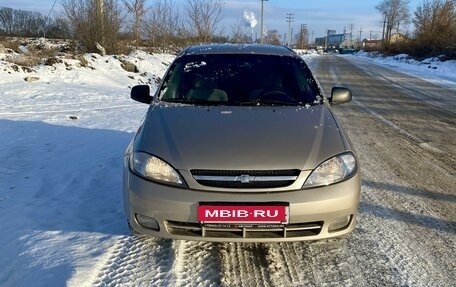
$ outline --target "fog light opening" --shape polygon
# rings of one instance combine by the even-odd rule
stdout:
[[[136,221],[143,227],[157,231],[161,230],[160,229],[159,225],[157,221],[157,220],[152,217],[150,217],[143,215],[139,214],[135,214]]]
[[[335,220],[329,225],[328,232],[335,232],[340,231],[346,229],[350,225],[352,216],[351,215],[347,216],[338,218]]]

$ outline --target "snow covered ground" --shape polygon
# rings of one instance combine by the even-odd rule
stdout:
[[[385,56],[378,53],[361,51],[356,54],[348,56],[355,56],[368,59],[377,64],[380,64],[397,70],[405,73],[417,76],[423,79],[438,85],[453,87],[456,87],[456,60],[441,61],[445,57],[434,57],[419,61],[412,58],[406,54],[401,54],[393,56]]]
[[[76,59],[68,59],[52,66],[37,66],[30,72],[18,70],[0,53],[0,219],[0,286],[114,286],[118,285],[167,286],[204,286],[235,285],[254,286],[273,285],[258,281],[243,281],[242,278],[269,278],[270,282],[309,282],[310,277],[300,271],[302,256],[310,262],[336,267],[322,271],[317,268],[308,272],[321,280],[324,272],[345,280],[338,282],[344,285],[357,285],[352,282],[373,282],[362,278],[364,265],[374,273],[379,270],[379,279],[392,270],[387,264],[390,256],[396,256],[394,245],[383,244],[384,257],[370,257],[376,250],[376,241],[371,239],[356,258],[351,257],[351,249],[340,248],[344,241],[328,245],[321,243],[314,245],[283,244],[277,245],[242,245],[229,244],[217,245],[201,242],[171,241],[152,238],[136,238],[129,235],[123,212],[121,193],[122,154],[145,113],[147,105],[136,103],[129,98],[130,87],[139,83],[149,83],[153,88],[157,78],[161,77],[174,56],[136,52],[128,56],[102,56],[95,54],[86,54],[87,65]],[[456,85],[456,63],[432,63],[429,69],[423,64],[409,64],[386,59],[371,59],[443,85]],[[366,226],[360,228],[362,234],[347,244],[355,249],[364,242],[360,238],[370,232]],[[139,73],[127,72],[121,68],[122,60],[136,64]],[[396,270],[404,279],[390,278],[398,285],[415,285],[405,280],[406,271]],[[401,263],[407,255],[401,254],[393,262]],[[39,78],[31,83],[23,79],[32,76]],[[291,256],[284,253],[285,247],[295,251]],[[355,264],[358,272],[352,276],[349,271]],[[224,256],[224,260],[218,262],[217,256]],[[192,270],[190,266],[197,266],[201,270]],[[236,281],[226,282],[226,277]],[[374,215],[362,215],[368,219]],[[363,207],[369,211],[370,204]],[[346,254],[349,261],[342,260]],[[218,273],[229,274],[224,277]]]
[[[122,154],[147,109],[147,105],[137,104],[129,98],[130,86],[140,83],[154,83],[155,79],[161,77],[174,55],[154,55],[138,52],[122,58],[137,65],[140,73],[130,73],[122,69],[118,57],[91,54],[85,55],[89,67],[82,67],[79,60],[67,59],[62,63],[51,66],[37,66],[32,72],[16,71],[11,63],[0,61],[0,216],[0,286],[60,286],[66,283],[71,286],[91,285],[99,276],[96,265],[104,262],[112,251],[118,238],[127,236],[128,232],[123,212],[120,189]],[[34,82],[28,82],[23,79],[32,76],[40,78]]]

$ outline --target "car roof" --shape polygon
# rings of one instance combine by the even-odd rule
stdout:
[[[185,49],[181,52],[180,56],[187,55],[196,55],[219,54],[254,54],[267,55],[290,56],[296,56],[295,52],[289,48],[284,46],[280,46],[263,44],[207,44],[201,45],[190,46]]]

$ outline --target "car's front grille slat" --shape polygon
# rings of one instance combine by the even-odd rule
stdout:
[[[229,181],[227,182],[234,181],[240,181],[242,180],[242,176],[210,176],[196,175],[194,176],[193,176],[195,180],[200,181]],[[293,181],[297,179],[297,176],[249,176],[249,180],[252,181]]]
[[[191,171],[192,175],[197,175],[220,176],[238,176],[244,174],[248,174],[251,176],[290,176],[294,175],[295,176],[299,175],[300,171],[295,169],[275,170],[209,170],[195,169]]]
[[[191,172],[193,177],[199,184],[212,187],[227,188],[244,188],[248,189],[255,188],[275,188],[288,186],[294,183],[294,181],[298,178],[300,171],[298,170],[192,170]]]

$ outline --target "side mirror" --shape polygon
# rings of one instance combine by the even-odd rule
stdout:
[[[135,85],[131,90],[131,98],[136,101],[143,103],[149,104],[152,102],[153,98],[154,97],[150,96],[150,87],[147,85]]]
[[[331,92],[331,96],[329,99],[329,103],[334,105],[346,103],[351,101],[352,99],[352,95],[350,89],[342,87],[333,87]]]

